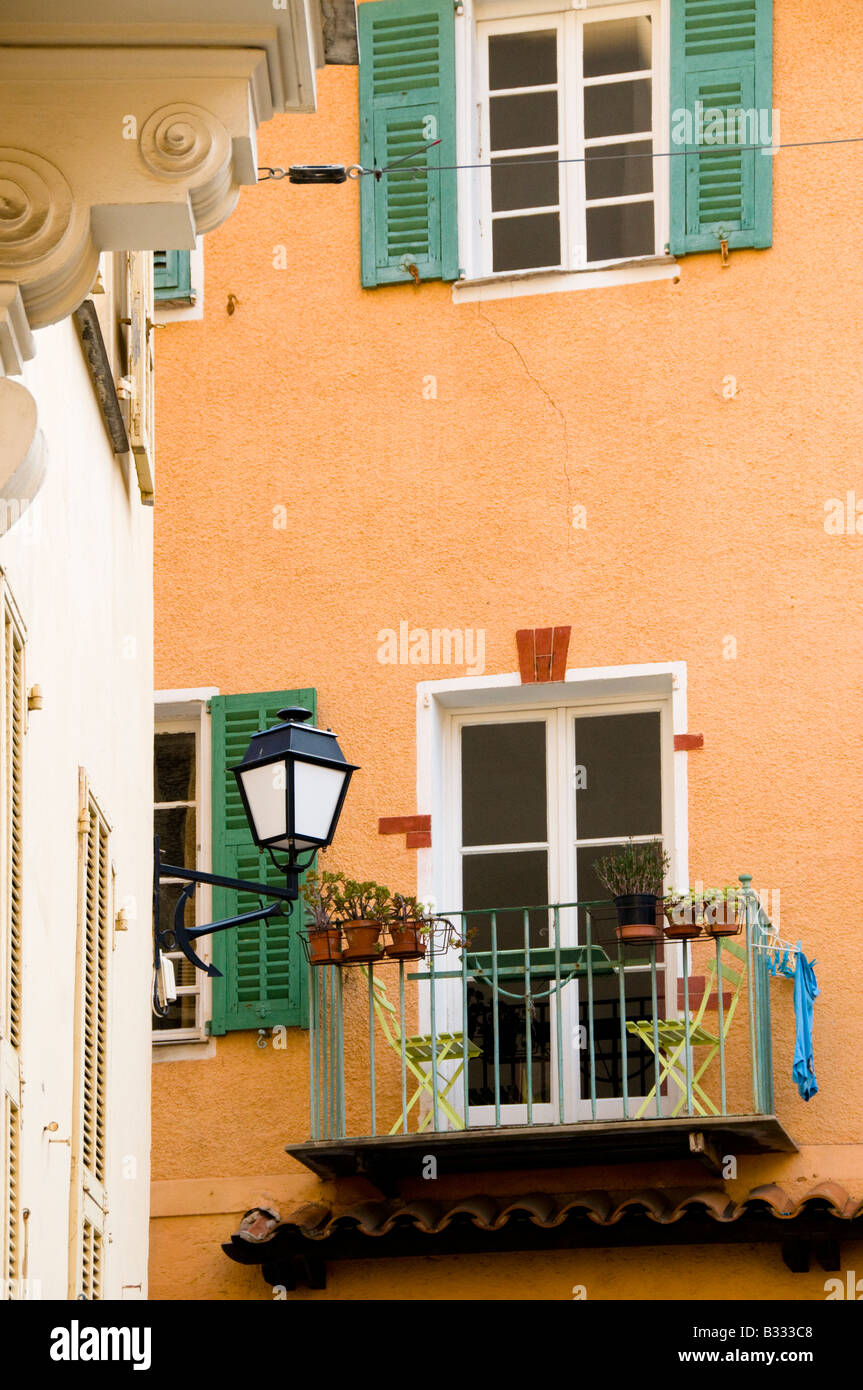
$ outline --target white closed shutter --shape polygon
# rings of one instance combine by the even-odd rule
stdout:
[[[109,957],[111,946],[112,871],[110,859],[110,826],[91,789],[83,768],[79,772],[79,894],[76,997],[75,1084],[70,1213],[70,1296],[99,1299],[103,1288],[103,1247],[108,1200],[106,1188],[106,1135]]]

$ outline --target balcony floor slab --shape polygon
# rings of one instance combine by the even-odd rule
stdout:
[[[774,1116],[743,1115],[737,1116],[659,1118],[630,1121],[602,1121],[563,1125],[512,1126],[311,1141],[286,1145],[286,1152],[324,1180],[364,1176],[385,1192],[396,1192],[401,1179],[414,1178],[422,1172],[424,1157],[433,1152],[440,1173],[495,1172],[529,1169],[575,1168],[587,1165],[678,1161],[684,1158],[703,1160],[703,1151],[734,1154],[797,1153],[797,1146]]]

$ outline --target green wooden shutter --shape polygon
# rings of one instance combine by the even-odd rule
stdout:
[[[360,177],[363,286],[411,282],[415,279],[407,267],[413,265],[421,279],[456,280],[458,273],[456,170],[456,152],[454,13],[453,0],[371,0],[358,8],[360,120],[360,160],[364,168],[383,168],[418,151],[403,170]],[[442,142],[425,150],[435,138]]]
[[[194,298],[191,287],[190,251],[176,251],[158,250],[153,252],[154,280],[154,298],[157,303],[191,303]]]
[[[772,240],[772,157],[758,150],[738,148],[757,143],[769,146],[772,133],[772,0],[671,0],[671,152],[685,147],[687,154],[670,158],[671,216],[670,251],[675,255],[718,249],[721,238],[731,247],[768,247]],[[705,134],[710,132],[709,112],[756,112],[757,124],[736,121],[726,145],[702,142],[698,153],[697,103],[701,103]]]
[[[224,976],[213,980],[211,1034],[223,1034],[227,1031],[284,1025],[307,1026],[307,983],[305,955],[298,937],[299,905],[295,904],[290,915],[231,929],[213,936],[213,962]],[[240,762],[254,732],[277,722],[277,710],[294,704],[309,709],[316,717],[316,695],[313,689],[216,696],[211,701],[212,759],[212,869],[216,873],[284,887],[284,876],[275,869],[268,855],[259,853],[254,844],[231,767]],[[213,919],[217,920],[257,908],[260,902],[254,895],[213,888]]]

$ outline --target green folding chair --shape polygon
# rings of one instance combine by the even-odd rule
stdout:
[[[431,1034],[410,1036],[404,1039],[405,1066],[419,1084],[405,1107],[405,1117],[424,1095],[434,1098],[433,1072],[437,1077],[438,1109],[445,1114],[454,1128],[461,1130],[465,1128],[464,1120],[455,1110],[447,1098],[464,1071],[464,1034],[444,1032],[435,1035],[433,1048]],[[378,976],[374,976],[374,1009],[387,1043],[400,1059],[402,1055],[402,1036],[396,1007],[389,998],[385,986]],[[433,1102],[432,1107],[419,1123],[418,1132],[426,1131],[434,1119]],[[469,1059],[481,1056],[481,1050],[469,1039],[467,1049]],[[455,1069],[447,1079],[439,1070],[444,1062],[456,1063]],[[401,1113],[388,1133],[394,1134],[402,1128],[403,1118]],[[362,966],[362,972],[368,980],[368,967]]]
[[[657,1085],[662,1086],[666,1079],[675,1084],[682,1093],[671,1115],[678,1116],[687,1100],[686,1027],[684,1020],[658,1020],[655,1029],[652,1018],[627,1022],[627,1031],[637,1037],[656,1058],[659,1074],[649,1094],[643,1101],[635,1118],[640,1119],[655,1100]],[[710,998],[717,986],[716,958],[708,966],[702,999],[689,1024],[689,1047],[708,1049],[697,1065],[690,1064],[693,1111],[699,1115],[718,1115],[721,1111],[704,1089],[702,1079],[720,1050],[721,1037],[702,1026]],[[746,976],[746,950],[730,938],[723,938],[720,959],[720,988],[727,982],[731,989],[731,998],[723,1010],[721,1039],[726,1042]]]

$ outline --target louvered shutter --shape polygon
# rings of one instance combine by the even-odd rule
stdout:
[[[747,147],[757,143],[769,147],[772,130],[772,0],[672,0],[671,53],[671,149],[686,148],[687,155],[671,157],[671,253],[676,255],[717,249],[724,238],[730,247],[769,247],[772,239],[772,156]],[[702,132],[711,137],[711,111],[736,116],[725,145],[702,140],[697,154],[699,108],[703,117]],[[756,112],[755,122],[735,119],[738,112]],[[675,142],[686,136],[685,145]]]
[[[226,930],[213,936],[213,962],[224,978],[213,980],[211,1034],[221,1035],[227,1031],[280,1025],[307,1026],[307,982],[305,957],[298,936],[299,905],[294,905],[291,915]],[[277,722],[279,709],[297,704],[317,714],[314,689],[216,696],[211,702],[212,734],[212,765],[213,873],[285,887],[285,880],[266,854],[260,854],[254,844],[231,767],[240,762],[254,733]],[[255,909],[261,904],[255,896],[221,888],[213,888],[213,912],[215,921]]]
[[[132,393],[129,411],[128,434],[135,461],[141,500],[151,506],[154,499],[154,369],[152,336],[154,307],[153,290],[153,269],[150,254],[145,252],[127,252],[129,272],[129,375]]]
[[[79,902],[78,947],[79,972],[76,990],[76,1032],[75,1119],[72,1142],[72,1170],[70,1186],[69,1297],[101,1298],[102,1294],[102,1253],[108,1202],[106,1187],[107,1147],[106,1135],[109,959],[112,912],[112,871],[110,857],[110,825],[91,790],[85,770],[79,768]]]
[[[362,283],[367,286],[440,278],[453,281],[458,275],[456,173],[452,167],[456,161],[455,114],[454,15],[452,0],[373,0],[358,7],[360,58],[360,160],[364,168],[384,169],[409,155],[404,168],[377,176],[369,174],[360,176],[362,235]]]
[[[192,303],[194,299],[191,288],[190,251],[180,251],[158,250],[153,252],[154,295],[156,303],[167,307]]]

